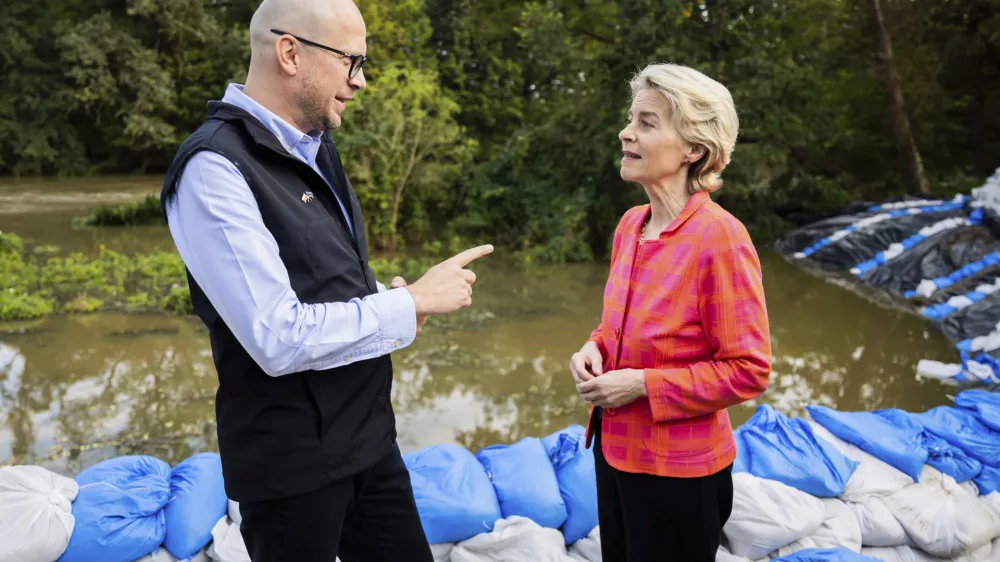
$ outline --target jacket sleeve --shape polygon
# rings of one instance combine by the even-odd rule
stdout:
[[[698,305],[701,322],[712,349],[712,358],[683,368],[645,369],[645,379],[654,420],[658,422],[706,415],[757,397],[767,389],[772,361],[769,328],[759,258],[744,226],[734,219],[718,219],[704,238],[699,252]]]

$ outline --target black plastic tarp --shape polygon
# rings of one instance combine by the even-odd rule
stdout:
[[[856,265],[872,258],[878,253],[887,249],[891,244],[898,243],[917,233],[920,229],[946,219],[966,216],[966,212],[959,211],[926,213],[893,217],[853,232],[841,239],[818,250],[810,256],[798,259],[805,265],[833,270],[847,270]],[[836,217],[840,220],[829,219],[822,224],[808,226],[791,233],[787,238],[782,240],[779,250],[787,256],[791,256],[829,235],[875,213],[869,213],[862,215],[854,215],[847,217]]]

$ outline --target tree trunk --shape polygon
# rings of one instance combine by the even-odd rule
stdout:
[[[875,38],[875,59],[880,82],[890,106],[893,130],[897,146],[906,163],[909,183],[918,193],[925,194],[930,193],[929,184],[924,171],[921,157],[913,136],[905,106],[900,77],[895,68],[891,39],[886,29],[880,0],[864,0],[868,9],[871,28]]]

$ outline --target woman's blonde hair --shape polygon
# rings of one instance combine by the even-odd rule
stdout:
[[[739,125],[737,113],[731,94],[725,86],[692,68],[673,64],[650,64],[630,81],[632,98],[647,88],[659,91],[669,103],[674,126],[682,140],[692,145],[700,145],[706,148],[705,155],[690,166],[687,183],[689,192],[714,191],[722,186],[721,172],[728,164],[735,146]]]

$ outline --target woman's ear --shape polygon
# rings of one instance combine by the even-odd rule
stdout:
[[[685,159],[685,163],[693,163],[697,162],[704,157],[707,151],[703,145],[698,144],[696,145],[690,145],[688,153]]]

